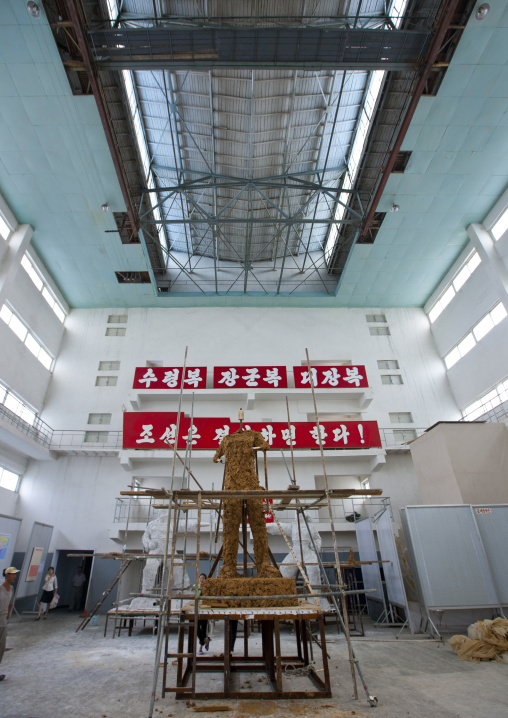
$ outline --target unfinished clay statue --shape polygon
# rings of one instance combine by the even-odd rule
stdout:
[[[304,520],[300,519],[300,531],[296,514],[293,522],[279,522],[299,562],[304,564],[304,569],[311,586],[318,587],[322,584],[319,565],[308,565],[312,564],[318,564],[318,559],[312,542],[313,538],[316,549],[320,552],[322,541],[319,533],[309,520],[310,535]],[[291,552],[290,551],[279,565],[281,575],[286,578],[296,578],[299,569]],[[325,596],[317,599],[322,609],[326,611],[330,609],[330,605]],[[267,529],[271,534],[280,535],[279,527],[275,523],[267,525]],[[320,593],[319,588],[314,588],[316,593]],[[301,548],[300,545],[300,533],[301,531]]]
[[[143,547],[148,554],[164,554],[166,543],[168,515],[168,510],[159,510],[157,518],[148,523],[142,538]],[[163,557],[146,558],[146,564],[143,572],[141,593],[148,594],[154,591],[158,571],[163,562]],[[176,560],[173,563],[173,578],[172,583],[173,589],[183,589],[191,584],[190,578],[180,561]],[[156,605],[156,601],[148,596],[133,599],[129,605],[124,608],[128,610],[142,610],[146,608],[152,608]],[[197,531],[197,521],[188,520],[187,531]],[[170,525],[168,551],[171,552],[174,526]],[[171,568],[171,558],[169,557],[167,563],[168,581]]]
[[[216,464],[223,455],[226,460],[224,489],[229,490],[261,490],[255,468],[255,446],[264,452],[270,448],[261,433],[251,430],[240,430],[224,437],[213,459]],[[224,501],[223,524],[223,566],[219,574],[221,578],[237,578],[238,574],[236,569],[239,540],[239,529],[242,518],[242,499],[228,499]],[[248,516],[253,538],[257,577],[280,577],[279,571],[270,564],[266,526],[261,498],[246,500]]]

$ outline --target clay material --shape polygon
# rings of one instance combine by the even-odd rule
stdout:
[[[223,455],[226,460],[224,489],[229,490],[262,490],[255,469],[255,454],[254,447],[258,447],[264,452],[270,448],[261,433],[251,430],[241,430],[224,437],[213,459],[216,464]],[[239,539],[239,529],[242,518],[243,499],[229,499],[224,501],[223,524],[223,566],[220,572],[220,578],[239,578],[236,568]],[[271,565],[268,550],[267,532],[262,500],[253,499],[246,500],[246,507],[253,538],[257,578],[281,577],[278,569]],[[232,592],[224,595],[236,595]],[[260,594],[265,595],[268,591]]]
[[[296,580],[291,578],[260,578],[242,577],[240,578],[210,578],[205,581],[202,592],[202,596],[265,596],[292,595],[296,594]],[[216,608],[229,608],[278,607],[297,606],[299,598],[269,598],[257,600],[253,599],[242,601],[233,600],[217,601],[203,601],[201,605]]]

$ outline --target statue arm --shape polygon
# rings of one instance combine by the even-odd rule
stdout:
[[[262,451],[266,452],[266,451],[270,450],[270,445],[264,440],[263,435],[259,432],[255,432],[254,445],[255,447],[259,447]]]
[[[225,441],[226,437],[224,437],[224,438],[221,442],[213,458],[213,462],[215,463],[219,462],[221,457],[224,456],[225,450]]]

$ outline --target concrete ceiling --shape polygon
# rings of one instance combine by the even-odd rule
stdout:
[[[508,185],[508,8],[505,3],[492,3],[489,15],[479,23],[472,15],[436,97],[422,97],[402,148],[413,152],[404,174],[391,174],[377,211],[388,212],[373,245],[355,246],[335,297],[194,296],[178,297],[157,295],[150,284],[118,284],[114,271],[146,271],[148,267],[141,245],[120,243],[112,213],[100,210],[106,201],[113,212],[126,210],[93,96],[73,96],[46,17],[35,20],[27,14],[25,0],[4,0],[0,5],[0,190],[20,223],[30,223],[34,228],[33,245],[71,307],[284,306],[393,307],[422,306],[468,241],[465,227],[472,222],[480,222]],[[394,202],[401,208],[396,214],[388,211]]]

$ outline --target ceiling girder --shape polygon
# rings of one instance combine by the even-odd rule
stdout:
[[[407,71],[415,68],[427,50],[430,40],[430,31],[332,28],[324,30],[305,27],[208,29],[204,28],[170,29],[158,27],[115,27],[115,28],[87,31],[95,63],[99,69],[116,70],[206,69],[218,68],[257,69],[301,69],[306,71],[329,69]]]

